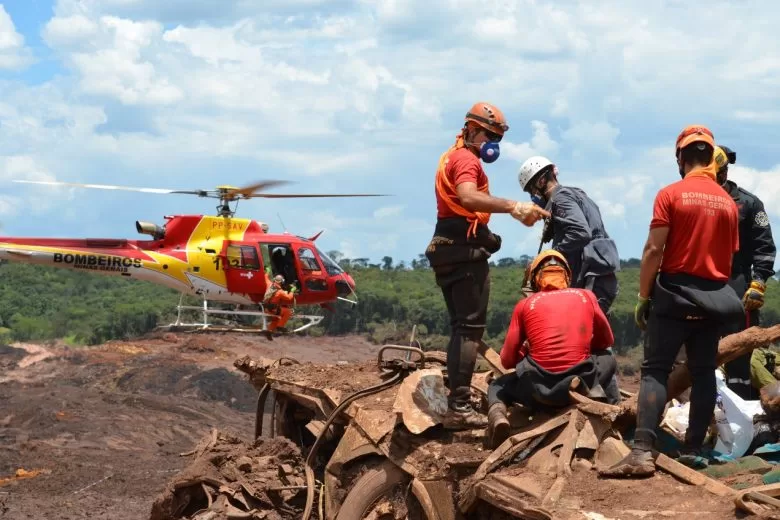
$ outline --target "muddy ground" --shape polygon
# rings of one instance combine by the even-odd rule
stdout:
[[[366,367],[379,348],[358,337],[322,338],[278,338],[272,343],[263,338],[234,334],[160,334],[141,339],[86,348],[70,348],[62,344],[0,346],[0,519],[146,519],[160,515],[169,502],[161,499],[173,480],[184,478],[192,469],[194,451],[216,431],[250,443],[253,432],[256,391],[232,363],[246,354],[257,360],[286,356],[316,364],[358,363]],[[562,518],[705,518],[712,520],[733,518],[733,505],[663,474],[646,481],[602,481],[591,471],[576,474],[556,513]],[[261,473],[253,476],[256,486],[272,487],[280,483]],[[311,382],[320,378],[334,382],[324,369],[300,375]],[[635,392],[639,379],[633,376],[622,379],[622,387]],[[367,372],[365,381],[356,376],[339,382],[351,388],[372,378]],[[31,478],[3,480],[21,470],[32,471]],[[282,484],[300,480],[297,464],[295,475],[280,476]]]
[[[233,360],[243,356],[275,359],[283,355],[310,362],[360,361],[374,358],[378,348],[359,338],[278,338],[272,343],[263,338],[229,334],[207,335],[177,334],[108,344],[89,348],[69,348],[63,344],[0,346],[0,479],[14,475],[20,468],[27,471],[42,470],[37,476],[0,484],[0,519],[149,519],[153,500],[176,473],[186,467],[191,459],[179,455],[190,450],[215,427],[249,439],[253,433],[256,392],[244,375],[233,368]]]

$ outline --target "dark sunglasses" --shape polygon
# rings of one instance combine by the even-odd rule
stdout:
[[[490,141],[495,142],[499,142],[501,141],[503,136],[489,131],[485,129],[483,129],[483,131],[486,136]]]

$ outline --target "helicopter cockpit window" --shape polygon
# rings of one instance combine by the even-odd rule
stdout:
[[[251,246],[244,246],[228,245],[226,253],[227,259],[230,267],[235,268],[255,270],[259,269],[260,265],[256,249]]]
[[[298,250],[298,256],[301,266],[304,271],[321,271],[321,268],[314,254],[311,249],[306,248],[302,248]]]
[[[321,251],[322,250],[316,249],[324,265],[325,269],[329,276],[333,276],[338,275],[344,272],[342,268],[332,259]]]

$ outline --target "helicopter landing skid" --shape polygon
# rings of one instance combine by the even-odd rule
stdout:
[[[157,328],[172,331],[193,330],[221,332],[264,333],[268,332],[268,320],[278,319],[277,315],[264,312],[262,304],[259,304],[260,311],[212,309],[208,307],[208,301],[204,299],[202,306],[194,306],[182,305],[183,294],[177,306],[177,317],[175,322],[157,327]],[[210,323],[208,317],[212,315],[221,316],[240,316],[260,318],[260,323],[257,325],[249,324],[229,325]],[[325,316],[305,315],[294,314],[291,319],[304,320],[304,324],[288,331],[294,333],[300,332],[320,323]],[[182,311],[198,312],[201,316],[202,321],[189,323],[182,320]]]

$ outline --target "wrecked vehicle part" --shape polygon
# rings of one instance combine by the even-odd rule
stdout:
[[[362,519],[371,513],[371,509],[376,507],[379,500],[390,495],[391,491],[399,484],[409,479],[403,471],[390,461],[385,459],[382,463],[364,473],[353,484],[350,491],[341,505],[336,520],[345,520]]]
[[[601,466],[608,466],[626,450],[618,425],[623,408],[589,398],[576,383],[570,389],[570,405],[560,409],[511,407],[508,414],[513,436],[493,451],[484,448],[484,429],[457,431],[444,430],[439,420],[440,387],[446,378],[446,353],[438,352],[434,355],[413,355],[371,364],[306,365],[274,368],[265,375],[278,396],[314,412],[304,427],[319,440],[319,452],[308,466],[313,478],[315,469],[322,482],[307,483],[307,495],[311,495],[311,511],[319,491],[325,520],[392,518],[452,520],[485,520],[489,518],[520,518],[543,519],[564,517],[591,495],[579,495],[576,486]],[[684,475],[677,465],[658,456],[658,470],[710,493],[707,502],[720,512],[734,497],[723,497],[725,489],[702,475]],[[401,370],[408,372],[401,383],[345,405],[338,414],[332,412],[348,399],[366,389],[383,384],[384,378]],[[484,394],[495,371],[475,373],[471,383],[479,409],[484,411]],[[655,483],[660,488],[668,484],[668,476]],[[391,351],[383,348],[380,357]]]
[[[383,455],[368,438],[357,429],[351,427],[346,430],[325,468],[324,487],[326,510],[330,513],[327,519],[332,520],[333,513],[337,512],[348,490],[345,490],[345,474],[347,469],[353,467],[359,461],[372,456],[381,459]]]
[[[312,465],[324,435],[318,435],[310,450],[305,463],[305,468],[307,491],[307,497],[303,520],[309,520],[312,511],[314,498],[314,488],[315,480]],[[350,405],[354,400],[379,392],[396,384],[401,380],[401,373],[399,372],[391,377],[388,381],[361,391],[345,399],[334,411],[325,423],[325,428],[327,428],[340,412]]]
[[[324,425],[323,434],[338,415],[344,410],[355,400],[380,392],[397,384],[410,372],[418,368],[418,364],[424,367],[424,354],[419,348],[393,345],[386,345],[379,351],[377,365],[380,370],[389,370],[394,373],[385,381],[354,393],[342,401],[329,416]],[[307,493],[306,504],[302,520],[309,520],[313,509],[315,479],[312,465],[324,436],[322,434],[317,436],[306,459],[304,468],[306,477]],[[405,360],[392,359],[387,361],[383,356],[383,352],[390,349],[405,351],[407,355]],[[411,355],[416,353],[421,357],[418,362],[410,361]],[[348,495],[346,500],[350,500]]]
[[[249,445],[232,433],[214,431],[199,443],[199,448],[182,456],[193,456],[189,465],[177,474],[153,503],[149,520],[166,520],[216,518],[262,518],[288,520],[297,519],[303,506],[304,496],[303,458],[297,446],[287,438],[259,439]]]

